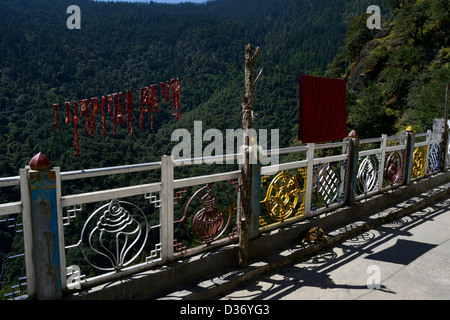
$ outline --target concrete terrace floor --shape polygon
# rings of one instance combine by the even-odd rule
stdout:
[[[284,267],[250,280],[243,286],[237,287],[232,291],[224,293],[218,298],[222,300],[309,300],[313,299],[332,300],[353,300],[357,299],[384,300],[400,299],[405,300],[426,300],[431,299],[446,300],[450,299],[450,197],[447,197],[397,220],[364,232],[324,250],[306,260],[288,265]],[[298,246],[287,249],[286,254],[291,254],[302,248]],[[357,226],[358,221],[342,228],[351,228]]]

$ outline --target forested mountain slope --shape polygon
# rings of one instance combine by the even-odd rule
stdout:
[[[280,148],[296,144],[299,100],[299,75],[303,73],[347,79],[348,130],[355,129],[361,138],[376,137],[383,133],[394,134],[412,124],[417,131],[430,130],[433,117],[442,117],[445,87],[449,80],[450,45],[449,40],[450,10],[448,0],[218,0],[199,5],[186,3],[177,5],[98,2],[87,0],[0,0],[0,177],[15,176],[37,152],[42,152],[63,171],[158,161],[179,142],[171,142],[172,132],[178,128],[187,128],[193,136],[194,121],[202,121],[203,132],[211,128],[223,130],[241,128],[241,99],[244,93],[244,48],[249,43],[262,48],[254,72],[264,68],[256,90],[253,110],[258,114],[254,122],[255,129],[280,129]],[[126,123],[117,125],[117,134],[113,136],[113,124],[110,116],[106,115],[106,139],[102,135],[100,114],[96,118],[96,137],[85,135],[83,117],[78,124],[80,148],[80,157],[74,157],[74,124],[64,124],[64,102],[105,96],[119,92],[126,94],[128,89],[133,91],[135,138],[128,132]],[[154,128],[150,129],[150,113],[145,115],[143,131],[139,127],[139,89],[178,77],[181,82],[181,121],[172,116],[172,105],[160,99],[159,112],[154,115]],[[64,181],[62,193],[68,194],[113,188],[161,179],[157,171],[83,179],[83,183]],[[0,253],[10,256],[23,253],[23,241],[19,233],[3,224],[0,231]],[[366,22],[369,15],[365,13],[368,5],[379,5],[382,9],[382,30],[368,30]],[[65,11],[74,3],[81,8],[81,29],[67,29],[66,22],[70,15]],[[202,165],[177,168],[176,174],[187,177],[213,171],[218,167]],[[19,187],[0,188],[0,203],[20,200]],[[15,259],[8,267],[2,281],[8,284],[22,274],[20,263]],[[65,237],[75,243],[83,223],[81,219],[65,228]],[[54,102],[59,104],[59,132],[54,125]],[[81,265],[83,258],[79,251],[77,256],[67,256],[73,265]],[[85,216],[96,204],[83,208]]]
[[[195,120],[203,121],[203,128],[233,129],[241,127],[241,109],[240,100],[243,94],[243,65],[245,44],[250,43],[262,47],[262,53],[257,62],[257,71],[264,66],[263,74],[257,89],[255,107],[258,117],[254,124],[256,128],[280,128],[280,146],[289,146],[295,139],[295,127],[298,117],[298,77],[300,73],[321,73],[332,60],[341,47],[349,21],[365,11],[369,4],[376,4],[382,1],[304,0],[217,0],[198,5],[192,4],[169,5],[152,3],[146,4],[76,1],[81,11],[81,30],[69,30],[65,24],[70,15],[65,11],[74,1],[58,0],[0,0],[0,147],[0,176],[16,175],[19,168],[27,164],[30,158],[39,151],[47,155],[53,164],[67,170],[153,161],[159,160],[162,154],[169,154],[175,143],[169,140],[175,127],[191,129]],[[179,77],[181,81],[181,100],[182,118],[180,122],[171,116],[170,105],[161,105],[161,112],[155,115],[155,127],[151,131],[147,114],[143,130],[135,129],[135,139],[131,138],[125,127],[119,126],[115,138],[112,133],[112,124],[108,120],[107,137],[87,137],[83,131],[81,118],[79,124],[80,157],[74,157],[74,143],[73,124],[64,125],[64,102],[99,97],[117,92],[134,91],[135,123],[139,122],[138,91],[142,87]],[[56,131],[53,121],[53,103],[60,103],[60,130]]]
[[[378,136],[382,133],[393,134],[403,130],[411,124],[417,133],[432,129],[433,118],[444,118],[445,92],[446,84],[450,82],[450,2],[446,0],[389,0],[384,2],[384,6],[389,6],[393,13],[389,18],[384,20],[381,30],[372,33],[360,27],[366,24],[367,15],[363,14],[357,17],[350,23],[344,46],[327,70],[329,76],[346,77],[348,87],[348,126],[355,129],[361,137]]]

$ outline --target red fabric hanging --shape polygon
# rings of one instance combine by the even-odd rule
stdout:
[[[173,116],[177,118],[179,121],[181,118],[181,111],[180,106],[181,108],[180,97],[180,80],[178,77],[177,79],[173,79],[171,80],[172,86],[172,100],[174,112],[172,115]]]
[[[164,82],[160,82],[161,98],[161,99],[165,98],[165,84]]]
[[[144,113],[147,113],[149,111],[150,103],[149,91],[149,87],[145,87],[144,89],[143,100],[143,104],[146,105],[147,105],[147,107],[144,111]]]
[[[81,102],[81,116],[83,116],[84,114],[85,120],[85,131],[88,136],[90,136],[90,129],[89,116],[88,101],[87,99],[83,99]]]
[[[123,93],[121,92],[119,92],[119,98],[118,113],[117,117],[118,123],[119,121],[122,125],[124,124],[123,111]]]
[[[170,86],[169,81],[166,81],[165,87],[166,85],[165,92],[165,102],[169,102],[170,98],[169,94]]]
[[[151,113],[151,128],[153,131],[154,125],[154,113],[158,113],[159,112],[158,107],[158,98],[157,94],[158,90],[158,85],[151,85],[150,87],[150,91],[149,106]]]
[[[156,84],[152,86],[153,88],[153,99],[152,104],[153,110],[156,114],[157,113],[159,112],[158,107],[158,85]]]
[[[134,107],[133,105],[132,92],[133,91],[129,90],[127,91],[126,102],[126,106],[127,124],[127,128],[128,130],[131,134],[132,138],[134,138],[133,116]]]
[[[104,138],[106,138],[106,128],[105,111],[106,97],[104,96],[102,96],[102,104],[101,108],[102,116],[102,133]]]
[[[300,75],[300,103],[299,118],[298,139],[305,143],[314,143],[338,140],[344,139],[347,135],[346,95],[346,80],[303,75]]]
[[[58,132],[59,130],[58,114],[59,104],[53,104],[53,107],[55,112],[54,119],[54,123],[57,130]]]
[[[75,139],[74,146],[76,150],[76,152],[74,155],[74,156],[79,157],[79,150],[80,152],[79,146],[78,135],[79,137],[78,128],[78,104],[75,100],[73,103],[74,110],[74,114],[73,118],[74,126]]]
[[[96,126],[95,115],[97,114],[98,110],[98,98],[91,98],[91,104],[90,102],[91,108],[91,116],[90,129],[94,137],[96,136]]]
[[[117,93],[113,93],[115,94],[112,94],[113,108],[113,135],[116,136],[117,131],[118,117],[117,118],[118,114],[117,97]]]
[[[112,106],[112,96],[110,93],[108,96],[107,94],[108,108],[108,112],[112,118],[113,115]]]
[[[143,126],[144,114],[145,110],[144,109],[144,88],[140,88],[140,95],[139,99],[140,109],[140,116],[139,125],[141,130],[145,129],[144,128]]]
[[[123,104],[123,93],[114,93],[106,96],[102,96],[101,106],[100,107],[98,98],[84,99],[81,100],[81,109],[78,116],[78,102],[73,100],[74,114],[72,115],[70,107],[70,102],[65,102],[65,108],[66,114],[65,123],[68,124],[74,122],[75,139],[74,146],[76,150],[75,156],[79,157],[79,141],[78,122],[80,116],[85,118],[85,132],[90,137],[96,137],[96,115],[101,111],[102,131],[103,137],[106,137],[106,124],[105,117],[107,111],[113,119],[114,135],[116,137],[117,125],[120,123],[124,124],[124,116],[127,116],[127,128],[134,139],[134,110],[133,99],[131,90],[127,90],[126,97],[126,110],[124,115]],[[169,102],[171,97],[174,111],[172,115],[180,120],[181,116],[180,99],[180,78],[174,78],[169,81],[161,82],[140,89],[140,95],[139,99],[140,109],[140,115],[139,124],[141,129],[143,129],[144,114],[151,111],[151,129],[154,129],[154,114],[160,112],[158,108],[159,104],[159,100],[163,102]],[[59,109],[59,104],[53,104],[55,113],[54,124],[59,131],[58,113]],[[170,89],[172,86],[172,93],[170,96]],[[161,96],[158,100],[158,92]],[[105,110],[107,104],[109,109]]]
[[[72,116],[70,109],[70,102],[65,102],[66,117],[65,120],[66,125],[72,122],[73,121]]]

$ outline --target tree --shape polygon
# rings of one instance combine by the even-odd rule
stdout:
[[[366,43],[372,39],[374,34],[374,30],[370,30],[366,25],[369,14],[364,13],[351,20],[347,30],[344,42],[344,48],[348,61],[352,62],[356,60],[359,55],[361,50]]]

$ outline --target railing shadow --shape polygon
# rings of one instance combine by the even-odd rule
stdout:
[[[438,245],[402,239],[397,239],[396,244],[380,251],[382,245],[399,237],[408,237],[412,236],[411,230],[429,221],[446,212],[450,204],[450,197],[438,203],[418,210],[411,214],[371,230],[367,231],[334,246],[307,259],[277,270],[250,282],[245,287],[247,292],[236,295],[232,293],[227,294],[225,298],[234,299],[263,300],[263,299],[276,300],[282,299],[302,288],[313,287],[326,290],[339,289],[359,290],[364,291],[369,290],[366,283],[359,285],[352,285],[344,283],[336,283],[330,276],[331,272],[358,258],[381,261],[399,264],[401,269]],[[378,290],[390,294],[397,294],[382,283]],[[292,253],[302,249],[300,244],[288,250]],[[329,234],[344,232],[345,227]],[[355,228],[356,224],[349,224],[346,228]],[[416,200],[407,200],[410,204]]]

